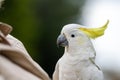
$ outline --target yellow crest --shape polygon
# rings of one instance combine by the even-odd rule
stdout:
[[[93,38],[93,39],[103,35],[105,30],[106,30],[107,26],[109,22],[109,20],[107,20],[107,21],[102,27],[96,28],[78,28],[85,33],[85,34],[91,38]]]

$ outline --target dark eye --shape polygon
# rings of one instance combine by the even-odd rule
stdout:
[[[71,34],[71,37],[74,38],[76,36],[73,34]]]

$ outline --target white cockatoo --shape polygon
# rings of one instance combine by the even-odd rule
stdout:
[[[91,42],[90,38],[96,38],[103,35],[105,30],[106,29],[109,22],[108,20],[102,27],[96,28],[86,28],[83,26],[76,24],[69,24],[64,26],[57,40],[57,44],[60,46],[65,47],[65,50],[63,55],[59,60],[56,65],[55,70],[53,74],[53,80],[104,80],[103,72],[101,70],[94,62],[96,54],[93,46]]]

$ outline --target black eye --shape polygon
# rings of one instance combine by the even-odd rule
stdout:
[[[74,38],[76,36],[73,34],[71,34],[71,37]]]

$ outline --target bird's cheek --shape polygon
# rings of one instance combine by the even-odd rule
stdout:
[[[77,40],[79,45],[80,45],[84,44],[85,40],[83,38],[79,37]]]

